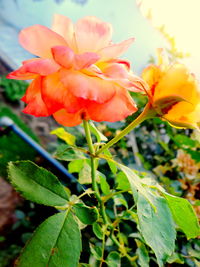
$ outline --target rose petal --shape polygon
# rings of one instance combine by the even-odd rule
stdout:
[[[122,65],[117,63],[112,63],[110,64],[106,64],[104,68],[102,70],[103,74],[108,77],[115,79],[126,79],[128,76],[128,72],[126,68]]]
[[[115,122],[123,119],[137,111],[137,108],[134,102],[130,96],[127,92],[127,91],[122,88],[118,88],[117,92],[113,98],[109,101],[103,104],[94,103],[88,106],[88,113],[90,118],[95,121],[102,121]]]
[[[42,79],[43,78],[39,77],[33,81],[29,86],[27,90],[25,95],[22,100],[26,103],[28,104],[23,111],[25,113],[33,115],[37,117],[42,116],[49,116],[50,114],[47,109],[47,108],[41,96],[41,83]]]
[[[53,114],[54,119],[59,123],[64,126],[71,127],[78,125],[81,123],[82,123],[82,111],[78,111],[77,113],[69,113],[64,109],[62,109]]]
[[[40,75],[45,76],[53,73],[59,70],[60,68],[60,67],[54,60],[50,59],[39,59],[37,60],[32,60],[24,62],[24,65],[17,70],[7,75],[7,78],[11,79],[15,79],[24,80],[33,79],[37,77],[37,75]]]
[[[109,100],[111,98],[112,98],[115,93],[116,89],[116,84],[112,82],[105,80],[102,79],[98,77],[92,77],[85,74],[81,72],[70,70],[66,71],[62,69],[61,76],[61,80],[65,86],[69,89],[71,93],[77,97],[81,98],[95,101],[99,103],[102,103]]]
[[[108,62],[117,63],[124,65],[124,67],[126,67],[129,72],[131,67],[130,64],[131,63],[127,60],[118,59],[114,59],[114,60]]]
[[[142,75],[141,75],[143,80],[148,84],[149,88],[147,91],[147,96],[148,94],[151,98],[153,96],[155,89],[158,83],[161,78],[162,74],[160,67],[152,64],[143,70]]]
[[[183,101],[174,105],[167,113],[168,114],[164,114],[163,118],[167,120],[172,126],[179,127],[194,127],[195,123],[200,120],[198,116],[198,118],[196,118],[196,114],[195,110],[196,106],[195,106],[190,103],[184,102]]]
[[[60,66],[52,59],[40,59],[38,60],[29,62],[29,63],[24,64],[22,68],[23,68],[25,72],[27,72],[39,74],[42,76],[45,76],[53,73],[59,70],[60,68]]]
[[[73,66],[74,58],[74,53],[72,49],[66,46],[56,46],[51,49],[52,51],[53,57],[56,62],[67,69],[72,67]]]
[[[154,101],[158,101],[160,99],[165,97],[166,96],[175,95],[180,96],[185,99],[189,102],[193,104],[198,102],[198,94],[199,96],[198,90],[198,86],[196,81],[194,77],[190,74],[185,66],[181,64],[176,64],[171,66],[168,70],[161,78],[155,89],[155,92],[153,97]]]
[[[25,68],[23,66],[18,69],[10,73],[5,77],[9,79],[24,80],[29,80],[34,79],[38,76],[36,74],[30,73],[26,71],[25,72]],[[36,61],[41,60],[38,58],[31,58],[33,59],[26,60],[22,62],[23,65]]]
[[[17,70],[10,73],[5,77],[8,79],[23,80],[31,80],[37,78],[38,75],[36,74],[25,72],[24,73],[24,68],[22,67],[18,69]]]
[[[93,53],[87,52],[82,54],[76,55],[75,56],[75,69],[78,70],[79,70],[90,67],[90,66],[98,61],[100,57],[95,53]]]
[[[148,85],[140,78],[139,77],[134,75],[132,72],[127,69],[126,65],[117,63],[102,63],[102,62],[97,65],[102,68],[101,69],[99,68],[95,65],[90,66],[87,70],[88,75],[93,76],[95,76],[108,81],[113,82],[130,91],[137,92],[143,92],[148,89]]]
[[[109,60],[115,58],[119,57],[121,55],[127,50],[134,40],[134,38],[130,38],[130,39],[124,41],[118,44],[113,44],[103,48],[97,52],[100,56],[101,57],[101,61]]]
[[[22,65],[24,65],[31,62],[36,61],[41,59],[39,58],[35,58],[37,57],[26,60],[22,61]]]
[[[62,36],[61,36],[55,32],[44,26],[40,25],[33,25],[35,26],[28,27],[22,30],[19,35],[19,41],[22,46],[31,53],[40,57],[45,58],[51,58],[52,56],[51,51],[51,47],[56,46],[62,46],[67,45],[67,43]]]
[[[92,16],[88,16],[81,19],[76,23],[75,28],[75,34],[79,53],[90,52],[95,52],[106,46],[108,46],[110,42],[112,34],[112,28],[111,24],[104,22],[97,18]]]
[[[136,92],[141,92],[145,93],[149,91],[149,87],[147,83],[142,79],[139,77],[135,75],[131,72],[129,72],[128,78],[129,84],[126,85],[128,86],[123,86],[129,90],[129,91]]]
[[[74,36],[75,36],[74,31],[74,27],[72,22],[69,18],[59,14],[55,14],[54,17],[52,26],[52,30],[62,36],[66,41],[69,47],[75,51],[77,50],[76,43]]]
[[[49,75],[42,80],[42,97],[50,113],[54,113],[60,109],[66,108],[68,112],[72,112],[72,113],[76,112],[81,109],[83,105],[80,99],[79,99],[72,94],[68,88],[64,86],[60,79],[60,77],[59,73],[55,73],[51,75]]]

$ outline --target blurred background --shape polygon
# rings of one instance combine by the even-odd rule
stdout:
[[[114,31],[113,38],[113,42],[118,42],[135,36],[135,42],[124,57],[127,57],[132,61],[134,70],[139,72],[146,63],[151,55],[155,52],[156,47],[162,46],[163,42],[162,37],[157,33],[143,16],[138,8],[137,3],[133,0],[117,0],[119,1],[111,0],[108,1],[104,0],[55,0],[0,0],[0,17],[1,15],[0,28],[1,34],[0,41],[1,57],[10,65],[14,67],[19,66],[25,57],[31,57],[18,45],[18,33],[20,29],[35,24],[41,24],[50,27],[52,22],[53,13],[63,14],[71,18],[74,22],[80,18],[87,15],[93,15],[98,17],[105,21],[110,22],[113,26]]]
[[[62,142],[54,135],[50,135],[51,130],[60,127],[52,118],[37,118],[21,113],[24,104],[20,100],[28,86],[26,82],[8,80],[4,77],[8,72],[19,67],[24,60],[33,57],[18,44],[18,33],[22,28],[35,24],[40,24],[50,27],[54,13],[66,15],[74,21],[87,15],[96,16],[112,24],[114,29],[113,42],[119,42],[134,36],[136,40],[123,57],[131,61],[131,65],[134,72],[140,75],[144,67],[156,61],[156,49],[160,47],[165,48],[171,60],[184,62],[199,79],[200,51],[200,39],[199,35],[200,19],[200,0],[194,0],[46,0],[0,0],[0,122],[2,117],[8,117],[26,134],[52,155]],[[197,131],[173,129],[158,118],[144,123],[132,133],[126,137],[127,145],[123,140],[116,145],[112,152],[117,154],[127,166],[146,171],[161,183],[170,193],[188,198],[193,205],[200,218],[200,135]],[[33,231],[42,220],[54,212],[54,210],[23,200],[13,189],[7,179],[7,163],[12,160],[32,160],[42,166],[46,167],[56,174],[63,182],[68,183],[65,175],[52,165],[9,127],[0,123],[0,267],[10,267]],[[181,233],[178,237],[176,254],[166,266],[200,266],[200,239],[187,241]],[[134,117],[129,117],[125,121],[111,124],[107,123],[98,125],[99,129],[109,138],[113,137],[117,131],[126,126]],[[84,143],[81,127],[66,130],[76,135],[79,143]],[[133,94],[141,110],[147,98]],[[74,182],[69,185],[70,189],[80,190]],[[153,260],[151,266],[157,266]]]

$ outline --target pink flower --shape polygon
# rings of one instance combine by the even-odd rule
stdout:
[[[83,119],[98,121],[107,121],[114,122],[125,118],[135,112],[138,109],[127,91],[143,91],[142,80],[134,75],[130,70],[130,65],[128,61],[117,58],[126,51],[133,41],[133,38],[129,39],[118,44],[111,44],[112,27],[109,23],[103,22],[95,17],[85,17],[80,19],[74,26],[69,18],[61,15],[55,15],[52,27],[51,29],[41,25],[36,25],[26,28],[20,32],[19,39],[20,44],[27,50],[33,54],[39,57],[23,62],[23,66],[9,74],[6,78],[24,80],[33,80],[27,90],[25,95],[22,99],[27,105],[23,111],[36,116],[48,116],[52,114],[57,121],[63,125],[68,126],[72,126],[80,124]]]

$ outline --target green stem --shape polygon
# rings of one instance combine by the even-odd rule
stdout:
[[[111,239],[115,244],[116,245],[117,245],[121,253],[126,257],[127,257],[127,258],[132,264],[137,258],[137,256],[135,257],[136,256],[132,257],[130,256],[125,249],[119,242],[113,233],[110,238],[111,238]]]
[[[142,113],[132,122],[123,130],[116,136],[107,143],[100,148],[96,153],[96,155],[98,155],[116,143],[122,138],[126,135],[138,125],[144,121],[145,120],[149,118],[150,118],[154,117],[155,111],[151,109],[150,108],[150,103],[148,103],[145,107]]]
[[[101,214],[104,222],[104,224],[108,224],[108,221],[107,216],[105,211],[105,207],[100,195],[98,186],[96,180],[96,167],[97,159],[93,156],[95,152],[94,147],[92,141],[89,125],[88,121],[84,120],[83,121],[84,128],[85,130],[86,138],[89,150],[89,151],[91,154],[91,167],[92,185],[93,190],[95,193],[95,195],[99,203],[100,207]]]
[[[105,243],[106,239],[105,241],[106,235],[106,233],[108,225],[104,225],[106,226],[103,228],[103,232],[102,247],[102,252],[101,261],[99,267],[101,267],[104,261],[104,255],[105,247]]]
[[[91,135],[88,121],[84,120],[83,119],[83,124],[86,136],[87,144],[88,144],[89,152],[92,154],[94,154],[95,150],[94,149]]]

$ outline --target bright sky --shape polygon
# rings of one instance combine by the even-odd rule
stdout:
[[[186,64],[190,67],[192,72],[194,72],[200,79],[200,0],[139,0],[136,2],[141,3],[141,8],[145,15],[151,7],[151,11],[153,23],[157,26],[165,25],[166,30],[170,35],[174,36],[176,40],[177,48],[182,52],[189,52],[191,56],[189,59],[184,60]]]

